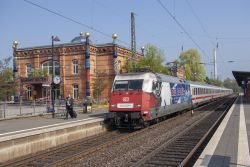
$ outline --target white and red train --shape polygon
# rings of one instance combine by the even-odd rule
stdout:
[[[109,112],[107,116],[107,121],[119,128],[124,127],[139,127],[148,126],[151,122],[156,122],[167,115],[182,111],[216,99],[222,97],[226,96],[232,93],[231,89],[224,88],[201,83],[188,81],[182,82],[178,78],[158,73],[146,72],[135,72],[131,73],[128,73],[116,75],[113,84],[109,106]]]

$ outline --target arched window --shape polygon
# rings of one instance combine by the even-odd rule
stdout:
[[[48,74],[52,74],[52,60],[48,60],[50,61],[47,61],[42,64],[42,68],[45,69],[43,68],[47,68]],[[56,61],[54,61],[54,74],[56,75],[60,75],[60,64]]]
[[[78,61],[76,59],[72,61],[73,70],[73,74],[78,74]]]

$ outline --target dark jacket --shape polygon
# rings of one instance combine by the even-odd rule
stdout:
[[[66,109],[73,109],[73,99],[68,97],[66,99]]]

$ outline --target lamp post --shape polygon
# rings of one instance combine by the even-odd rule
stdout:
[[[86,76],[86,98],[89,99],[90,97],[90,56],[89,45],[89,41],[90,33],[88,32],[85,33],[86,41],[86,47],[85,60]]]
[[[116,40],[118,36],[118,35],[114,33],[113,35],[112,33],[113,43],[113,48],[114,46],[113,53],[113,60],[114,68],[113,66],[115,75],[118,74],[119,74],[118,63],[116,47]]]
[[[52,36],[52,75],[51,90],[51,99],[52,111],[52,115],[53,119],[55,117],[54,102],[54,94],[55,96],[54,87],[54,82],[53,82],[55,70],[54,69],[54,41],[60,41],[60,39],[56,36]]]
[[[145,47],[144,46],[141,47],[142,54],[144,57],[144,53]]]
[[[12,44],[13,52],[13,80],[15,85],[15,89],[14,102],[18,102],[18,98],[17,85],[17,78],[18,74],[17,59],[16,52],[18,43],[17,41],[13,41],[13,46]]]

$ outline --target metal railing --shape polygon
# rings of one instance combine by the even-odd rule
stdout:
[[[26,116],[43,115],[51,112],[51,102],[47,99],[49,98],[42,98],[30,101],[26,101],[20,100],[20,101],[16,103],[14,102],[0,101],[0,119],[9,118],[13,118],[22,116]],[[54,105],[55,113],[65,112],[66,108],[65,103],[65,99],[56,99]],[[84,109],[84,102],[81,100],[74,100],[74,110],[77,111],[83,111]],[[98,100],[94,99],[92,100],[93,104],[105,104],[107,103],[107,99]]]
[[[0,102],[0,118],[9,118],[22,116],[29,115],[38,115],[43,114],[47,112],[47,104],[46,102],[36,101],[37,100],[29,101],[25,101],[19,100],[21,101],[17,103],[13,102],[8,102],[4,101]]]

